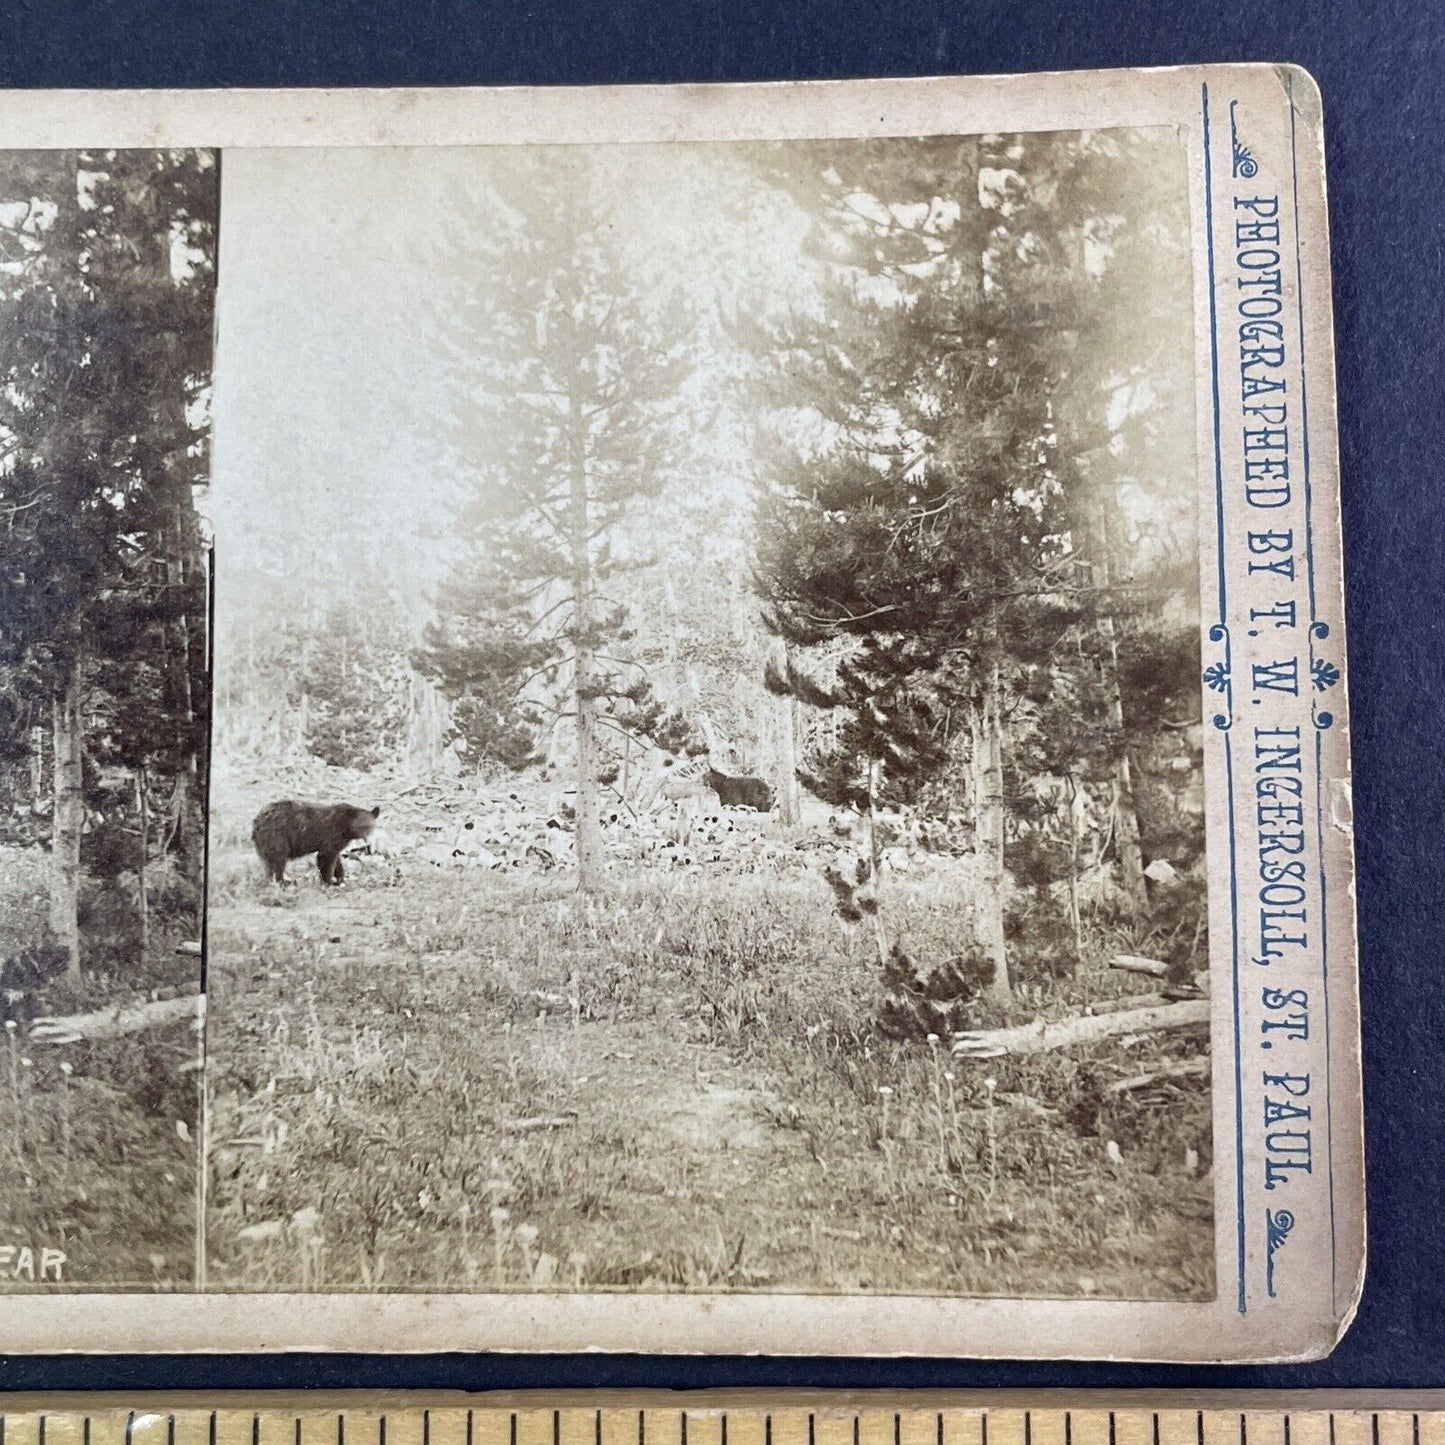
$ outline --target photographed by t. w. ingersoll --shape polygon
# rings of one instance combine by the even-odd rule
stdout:
[[[0,1145],[0,1285],[35,1307],[18,1347],[106,1347],[74,1307],[93,1289],[174,1290],[135,1314],[137,1347],[519,1348],[1265,1358],[1327,1350],[1354,1306],[1362,1221],[1333,416],[1316,98],[1300,73],[1250,67],[1098,77],[669,90],[373,97],[392,119],[378,130],[347,97],[308,98],[306,145],[287,142],[298,96],[191,98],[148,134],[220,148],[6,154],[1,502],[5,506],[5,968],[10,1124]],[[204,1050],[196,1035],[204,842]]]

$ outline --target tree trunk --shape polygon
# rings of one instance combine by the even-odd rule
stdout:
[[[148,858],[149,822],[146,796],[145,771],[142,767],[134,774],[134,793],[138,816],[139,845],[137,874],[138,892],[138,916],[140,928],[140,949],[142,962],[147,957],[149,945],[148,890]]]
[[[44,728],[39,726],[35,726],[30,729],[30,779],[32,812],[40,812],[44,793]]]
[[[798,702],[793,697],[781,698],[782,712],[780,736],[782,785],[780,794],[782,821],[787,824],[798,824],[801,820],[801,787],[797,774]]]
[[[1115,838],[1121,865],[1121,882],[1130,907],[1137,913],[1144,911],[1148,903],[1137,810],[1135,804],[1119,674],[1119,659],[1115,619],[1107,605],[1099,615],[1098,626],[1104,642],[1104,682],[1110,727],[1114,735],[1116,755],[1113,770],[1116,821]],[[1108,523],[1104,508],[1099,506],[1099,535],[1100,559],[1095,568],[1095,584],[1107,589],[1111,584]]]
[[[1142,912],[1147,906],[1147,886],[1145,881],[1141,839],[1132,781],[1132,767],[1127,750],[1121,753],[1115,765],[1114,774],[1119,820],[1117,838],[1120,855],[1123,887],[1135,912]]]
[[[191,827],[190,802],[200,794],[202,780],[195,729],[196,716],[192,682],[193,645],[192,632],[195,621],[188,610],[177,621],[179,645],[174,654],[175,686],[180,702],[188,742],[183,770],[176,786],[176,832],[171,842],[179,854],[182,872],[187,879],[201,880],[203,843]],[[189,585],[187,557],[199,550],[200,544],[194,516],[178,511],[174,533],[174,554],[166,560],[167,580],[174,589]]]
[[[1082,782],[1070,774],[1066,804],[1068,814],[1070,851],[1069,862],[1069,902],[1071,923],[1075,944],[1076,958],[1082,958],[1083,948],[1082,924],[1079,893],[1080,807],[1083,794]]]
[[[51,931],[56,942],[66,950],[66,977],[73,983],[81,978],[78,914],[80,873],[80,850],[84,819],[82,760],[83,752],[81,718],[82,659],[78,651],[72,659],[63,690],[53,699],[53,765],[52,858],[49,907]]]
[[[1142,1033],[1209,1025],[1211,1005],[1209,999],[1198,999],[1103,1014],[1082,1015],[1049,1022],[1042,1020],[1011,1028],[956,1033],[951,1052],[958,1057],[988,1058],[1050,1051],[1121,1034]]]
[[[575,648],[573,684],[577,742],[577,778],[575,840],[579,889],[595,893],[602,885],[603,849],[598,810],[598,750],[594,666],[595,640],[592,636],[593,579],[590,550],[590,524],[586,469],[586,421],[574,405],[570,421],[569,537],[573,574]]]
[[[797,700],[787,695],[774,696],[777,750],[775,774],[778,802],[778,814],[784,824],[797,824],[800,820],[800,788],[797,777]],[[786,677],[787,659],[786,644],[779,642],[776,650],[783,672]]]
[[[120,1005],[84,1014],[33,1019],[28,1031],[27,1042],[34,1045],[71,1043],[86,1039],[105,1039],[201,1017],[203,1006],[199,995],[189,994],[177,998]]]
[[[876,811],[880,764],[877,759],[869,759],[868,766],[867,808],[865,817],[866,837],[870,867],[870,881],[872,889],[872,907],[868,910],[880,963],[886,967],[890,959],[892,950],[879,907],[881,848],[877,833]]]
[[[991,664],[986,695],[976,735],[975,761],[978,777],[976,792],[977,828],[976,839],[981,895],[979,902],[979,940],[993,965],[993,975],[988,994],[997,1002],[1006,1003],[1012,998],[1004,925],[1004,798],[1002,764],[1001,668],[997,660]]]

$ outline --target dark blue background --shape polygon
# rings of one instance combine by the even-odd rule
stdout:
[[[1445,8],[1429,0],[1345,0],[1332,4],[1083,0],[1073,6],[1017,0],[609,0],[467,5],[460,0],[228,0],[182,8],[149,0],[0,0],[0,85],[24,87],[623,83],[978,73],[1247,60],[1299,62],[1320,81],[1326,112],[1342,437],[1369,1147],[1370,1274],[1356,1326],[1329,1360],[1307,1367],[1221,1370],[1120,1366],[479,1356],[0,1360],[0,1387],[13,1389],[293,1387],[892,1386],[1445,1386],[1445,1066],[1440,825],[1445,799],[1438,724],[1445,659],[1441,646],[1444,368]]]

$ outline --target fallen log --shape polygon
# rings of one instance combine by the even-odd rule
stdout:
[[[1166,1065],[1152,1071],[1113,1082],[1107,1086],[1107,1093],[1121,1094],[1141,1089],[1158,1082],[1182,1078],[1208,1076],[1210,1069],[1210,1059],[1202,1056]]]
[[[38,1017],[30,1023],[27,1040],[34,1044],[60,1044],[117,1037],[190,1018],[201,1018],[201,1000],[199,995],[191,994],[182,997],[157,1000],[69,1016]]]
[[[992,1058],[1006,1055],[1038,1053],[1090,1042],[1113,1035],[1146,1033],[1209,1023],[1210,1000],[1194,999],[1175,1003],[1098,1015],[1083,1015],[1050,1022],[1038,1020],[1026,1025],[992,1030],[955,1033],[952,1052],[955,1056],[973,1058]]]
[[[1090,1004],[1087,1011],[1096,1015],[1104,1015],[1130,1009],[1137,1009],[1162,1004],[1169,1001],[1162,992],[1148,992],[1097,1000]]]
[[[1109,968],[1161,978],[1169,974],[1169,965],[1162,961],[1135,955],[1122,954],[1114,956]]]

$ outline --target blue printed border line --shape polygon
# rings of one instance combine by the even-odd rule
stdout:
[[[1236,1132],[1235,1148],[1237,1220],[1238,1312],[1247,1313],[1242,1058],[1236,834],[1232,736],[1232,694],[1227,603],[1224,490],[1223,486],[1217,312],[1209,93],[1207,82],[1201,94],[1211,363],[1216,501],[1218,619],[1209,629],[1210,640],[1225,643],[1224,661],[1205,675],[1207,683],[1225,696],[1225,712],[1214,716],[1214,726],[1224,734],[1230,870],[1231,962],[1234,1011],[1233,1049],[1234,1053]]]
[[[1204,684],[1221,695],[1222,710],[1212,718],[1215,728],[1223,733],[1230,857],[1231,961],[1234,1013],[1236,1232],[1239,1314],[1248,1312],[1244,1153],[1238,882],[1232,731],[1233,718],[1232,661],[1228,621],[1217,309],[1209,87],[1201,86],[1201,102],[1209,304],[1216,502],[1218,618],[1209,628],[1210,641],[1223,644],[1223,656],[1204,671]],[[1331,637],[1331,627],[1318,616],[1314,543],[1302,257],[1300,239],[1296,109],[1290,84],[1290,149],[1299,336],[1305,544],[1309,608],[1309,680],[1315,736],[1315,800],[1320,899],[1320,934],[1325,1068],[1326,1162],[1330,1236],[1331,1309],[1337,1313],[1337,1237],[1331,1087],[1332,1081],[1328,960],[1327,875],[1323,842],[1323,734],[1335,722],[1332,713],[1321,708],[1315,694],[1334,688],[1341,680],[1340,668],[1322,655],[1315,645]],[[1256,158],[1241,140],[1236,121],[1237,100],[1229,106],[1232,174],[1249,179],[1259,172]],[[1294,1224],[1292,1214],[1267,1214],[1267,1291],[1273,1297],[1273,1256]]]

